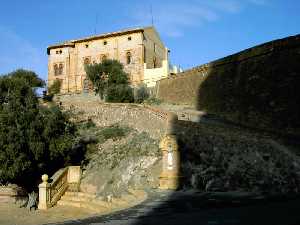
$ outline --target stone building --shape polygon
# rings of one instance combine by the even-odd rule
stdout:
[[[115,59],[119,61],[124,65],[124,69],[129,75],[129,79],[132,87],[143,83],[150,87],[154,86],[157,80],[166,77],[170,74],[169,60],[168,57],[169,51],[163,43],[154,27],[144,27],[97,35],[80,39],[72,40],[47,47],[48,61],[48,85],[52,84],[57,78],[62,82],[61,93],[74,93],[81,92],[89,89],[90,85],[84,69],[84,64],[98,63],[105,59]]]

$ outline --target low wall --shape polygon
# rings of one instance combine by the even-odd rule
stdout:
[[[299,89],[300,83],[300,35],[274,41],[257,46],[213,62],[189,70],[169,78],[160,80],[157,85],[157,97],[167,102],[182,104],[189,104],[198,110],[202,110],[212,114],[216,114],[231,121],[250,126],[273,131],[297,135],[300,135],[300,93]]]
[[[16,185],[12,185],[10,186],[0,186],[0,203],[13,203],[19,200],[26,198],[27,193],[21,188]]]

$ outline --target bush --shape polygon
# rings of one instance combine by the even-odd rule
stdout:
[[[133,90],[130,86],[121,84],[119,85],[112,85],[107,89],[107,93],[106,100],[108,102],[116,103],[119,102],[126,103],[130,103],[134,102]]]
[[[105,128],[99,133],[97,135],[104,138],[104,140],[110,139],[117,140],[121,138],[126,136],[131,130],[130,128],[126,127],[122,127],[118,125],[115,125]]]
[[[152,97],[148,99],[144,102],[150,105],[158,105],[162,104],[163,101],[157,98],[153,97]]]
[[[141,103],[145,101],[145,100],[149,98],[149,93],[146,86],[144,85],[142,85],[138,87],[136,91],[135,102],[137,103]]]

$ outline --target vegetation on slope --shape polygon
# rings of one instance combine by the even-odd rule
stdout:
[[[18,70],[9,74],[0,77],[0,184],[15,183],[30,188],[34,188],[39,180],[41,175],[45,173],[51,174],[61,167],[69,163],[79,163],[83,150],[80,146],[76,146],[75,127],[68,119],[68,115],[55,106],[40,106],[36,92],[36,88],[44,86],[44,82],[38,78],[34,72],[22,70]]]
[[[286,148],[262,133],[254,133],[241,129],[211,124],[190,124],[184,121],[180,121],[174,128],[178,133],[178,140],[181,152],[182,162],[182,173],[184,177],[183,184],[184,188],[195,188],[204,191],[235,191],[240,190],[253,192],[274,193],[300,193],[300,160]]]

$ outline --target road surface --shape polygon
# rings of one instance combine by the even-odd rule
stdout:
[[[54,225],[147,225],[193,225],[197,224],[202,225],[300,225],[300,196],[287,198],[277,197],[260,198],[256,196],[249,196],[233,194],[229,195],[223,194],[203,194],[195,192],[161,192],[151,191],[149,194],[149,199],[136,207],[112,214],[99,217],[95,216],[87,219],[77,220],[61,223],[57,223]]]

